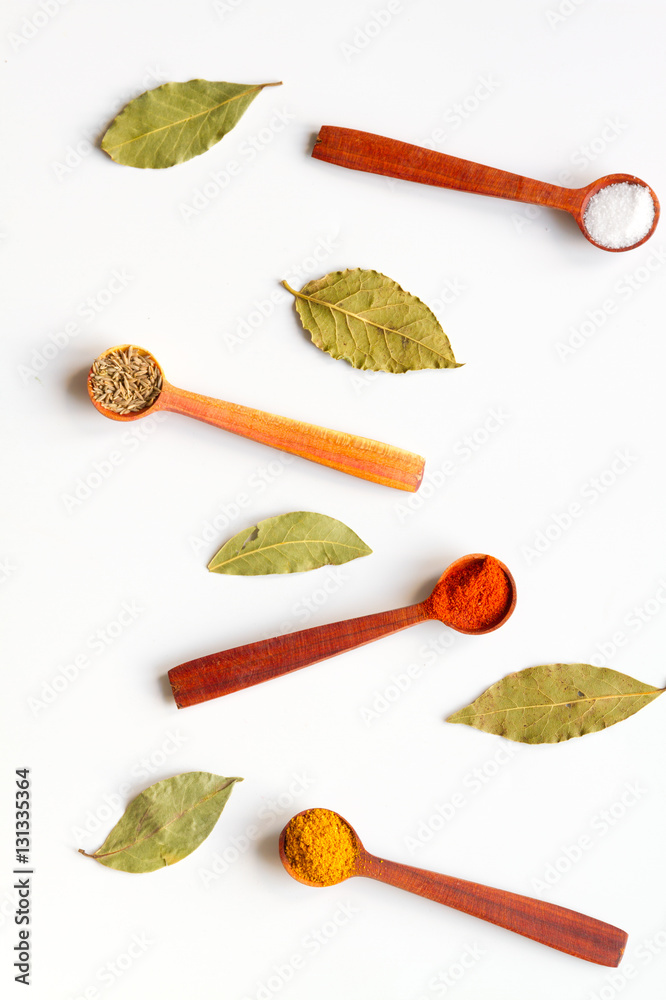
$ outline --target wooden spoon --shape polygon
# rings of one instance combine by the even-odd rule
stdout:
[[[336,813],[337,817],[352,833],[358,852],[353,871],[338,881],[353,877],[365,877],[389,884],[485,920],[558,950],[600,965],[616,967],[621,961],[628,937],[627,933],[614,926],[572,910],[544,901],[394,862],[374,856],[365,849],[356,832],[347,821]],[[325,884],[309,881],[295,871],[285,853],[285,838],[289,823],[280,833],[279,850],[282,863],[292,878],[308,886],[321,887]]]
[[[633,175],[623,174],[607,175],[582,188],[572,189],[550,184],[400,141],[356,130],[330,126],[322,126],[312,152],[312,157],[353,169],[442,187],[563,210],[571,214],[585,237],[597,247],[615,252],[632,249],[644,243],[653,233],[659,220],[660,208],[656,194],[646,183]],[[652,226],[643,238],[628,246],[611,249],[595,241],[585,227],[584,218],[590,199],[604,187],[624,182],[641,185],[649,190],[653,200],[655,211]]]
[[[512,614],[516,601],[516,588],[514,579],[504,564],[499,563],[509,582],[510,598],[500,618],[486,627],[470,630],[454,626],[438,616],[433,598],[443,591],[445,578],[451,573],[487,557],[483,554],[469,554],[451,564],[440,578],[429,597],[415,605],[360,617],[338,623],[320,626],[207,655],[171,668],[168,675],[177,707],[183,708],[238,691],[299,669],[430,619],[438,620],[464,634],[485,634],[499,628]]]
[[[194,393],[174,386],[167,382],[158,363],[146,349],[135,347],[136,352],[151,358],[162,374],[163,382],[161,391],[155,402],[138,412],[119,415],[93,399],[91,382],[92,368],[88,378],[88,391],[94,406],[105,416],[118,421],[131,421],[159,411],[168,411],[191,417],[231,432],[360,478],[410,492],[418,491],[423,476],[424,459],[420,456],[378,441],[332,430]],[[101,357],[131,345],[119,345],[104,352]]]

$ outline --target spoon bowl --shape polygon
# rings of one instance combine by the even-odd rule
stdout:
[[[162,381],[162,386],[159,394],[154,402],[140,410],[126,414],[120,414],[106,407],[95,398],[93,387],[93,370],[92,365],[88,375],[87,382],[88,394],[93,405],[102,415],[110,419],[126,422],[142,418],[160,410],[169,409],[168,405],[170,391],[175,389],[166,380],[161,366],[150,352],[136,345],[122,344],[110,348],[103,352],[96,360],[102,359],[118,351],[125,351],[131,347],[140,355],[149,359],[159,371]]]
[[[572,214],[584,236],[596,247],[615,253],[638,247],[651,237],[659,220],[660,208],[656,194],[645,182],[630,174],[614,174],[603,177],[582,188],[572,189],[543,182],[440,152],[370,133],[332,126],[322,126],[312,151],[313,158],[349,168],[415,182],[562,210]],[[641,238],[626,246],[612,247],[597,242],[586,229],[584,218],[591,198],[604,188],[619,183],[637,184],[648,190],[653,200],[654,214],[650,228]]]
[[[514,578],[507,566],[499,560],[495,560],[507,578],[509,589],[509,598],[501,614],[490,624],[477,628],[466,628],[452,622],[445,617],[440,615],[437,610],[438,600],[446,590],[446,582],[448,578],[461,571],[471,567],[487,558],[484,553],[475,553],[463,556],[449,565],[438,580],[429,597],[424,603],[430,610],[430,617],[439,621],[458,632],[467,635],[483,635],[495,631],[503,625],[512,614],[516,606],[517,590]]]
[[[605,176],[580,189],[567,189],[580,196],[578,203],[573,206],[570,211],[584,236],[595,246],[601,249],[612,252],[620,252],[636,248],[644,243],[653,235],[660,217],[660,205],[656,194],[648,184],[634,175],[617,173]],[[648,191],[652,199],[654,207],[654,217],[650,228],[642,238],[624,247],[608,247],[596,241],[589,232],[585,224],[585,215],[593,197],[604,189],[621,183],[626,183],[643,187]]]
[[[283,865],[290,876],[304,885],[317,888],[337,884],[351,877],[365,877],[388,884],[485,920],[558,950],[600,965],[616,967],[622,958],[628,935],[619,928],[583,914],[554,904],[445,875],[401,864],[374,856],[366,850],[354,828],[339,814],[329,810],[351,832],[357,852],[353,866],[343,877],[325,883],[308,880],[295,869],[286,853],[285,842],[290,824],[297,818],[314,810],[305,810],[291,819],[279,836],[279,854]]]
[[[168,674],[177,707],[183,708],[232,693],[296,670],[427,620],[437,620],[463,634],[481,635],[494,631],[507,621],[516,606],[516,587],[514,579],[507,567],[498,560],[494,560],[505,576],[508,595],[496,617],[479,628],[467,628],[451,622],[440,610],[442,593],[446,590],[446,579],[492,557],[477,553],[461,557],[449,566],[439,579],[430,595],[418,604],[312,628],[203,656],[172,668]]]
[[[290,862],[285,849],[286,834],[290,824],[296,819],[309,813],[311,809],[306,809],[293,816],[280,833],[278,843],[280,859],[285,869],[291,877],[302,884],[311,887],[320,888],[338,884],[350,878],[362,874],[363,860],[367,853],[355,829],[339,814],[331,810],[326,810],[332,812],[342,824],[348,828],[352,835],[357,853],[356,861],[351,872],[332,882],[319,882],[308,879],[297,871]]]
[[[110,348],[99,356],[99,360],[117,351],[125,351],[131,346],[139,355],[151,359],[162,376],[162,385],[156,400],[139,411],[123,414],[111,410],[95,398],[93,367],[89,372],[87,384],[90,398],[96,409],[104,416],[117,421],[132,421],[159,411],[167,411],[191,417],[239,435],[362,479],[410,492],[418,491],[424,472],[424,459],[420,456],[384,443],[343,432],[336,431],[180,389],[169,383],[164,377],[161,366],[149,351],[135,345],[125,344]]]

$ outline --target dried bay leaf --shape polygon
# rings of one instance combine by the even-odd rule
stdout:
[[[228,778],[206,772],[197,771],[180,774],[149,786],[132,801],[101,847],[92,855],[79,851],[109,867],[132,873],[146,873],[176,863],[194,851],[208,836],[217,822],[235,783],[244,779],[238,777]]]
[[[264,87],[280,85],[276,83],[252,85],[194,79],[183,83],[167,83],[144,93],[129,103],[112,122],[102,139],[101,148],[116,162],[134,167],[160,169],[184,162],[208,150],[234,127],[257,95]]]
[[[663,691],[614,670],[581,663],[567,664],[557,663],[532,667],[509,675],[490,687],[472,703],[449,717],[447,721],[469,725],[486,732],[524,743],[555,743],[602,730],[629,717],[659,696]]]
[[[302,572],[326,565],[338,565],[373,552],[353,531],[340,521],[322,514],[299,511],[267,518],[240,532],[222,546],[207,566],[210,571],[234,575],[259,575]]]
[[[297,310],[304,328],[309,332],[315,346],[337,359],[345,360],[358,369],[402,373],[410,370],[462,367],[456,361],[448,338],[432,311],[418,298],[402,289],[395,281],[376,271],[357,268],[330,273],[321,278],[308,282],[298,293],[283,280],[283,284],[295,297]]]

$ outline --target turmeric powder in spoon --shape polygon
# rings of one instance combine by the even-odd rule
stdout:
[[[358,847],[353,831],[336,812],[326,809],[315,808],[304,811],[292,818],[285,831],[284,851],[294,872],[302,879],[323,886],[333,885],[352,875],[358,854]]]

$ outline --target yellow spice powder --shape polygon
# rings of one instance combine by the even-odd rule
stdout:
[[[286,829],[284,848],[287,857],[295,873],[302,878],[325,885],[332,885],[351,875],[358,855],[358,849],[352,829],[335,813],[326,809],[317,808],[308,810],[292,819]]]

